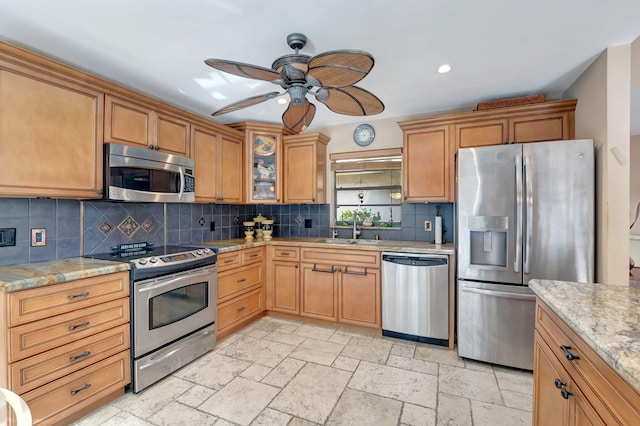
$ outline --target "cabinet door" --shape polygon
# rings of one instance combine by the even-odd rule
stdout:
[[[451,167],[451,160],[449,126],[439,126],[426,129],[408,131],[404,132],[403,156],[403,189],[405,202],[453,201]]]
[[[216,160],[219,156],[218,147],[218,135],[214,132],[208,129],[193,125],[191,132],[191,151],[195,164],[195,179],[196,201],[201,202],[212,202],[217,201],[217,197]]]
[[[272,309],[275,311],[285,312],[293,314],[300,314],[299,299],[299,287],[300,283],[299,274],[299,264],[295,262],[290,262],[274,261],[272,264],[272,274],[273,292],[272,297],[273,305]]]
[[[219,142],[219,146],[217,166],[218,176],[217,175],[218,187],[217,195],[219,199],[217,201],[225,203],[237,204],[243,202],[242,191],[242,152],[243,144],[241,139],[232,138],[222,135]]]
[[[304,263],[300,265],[301,281],[301,300],[300,315],[334,321],[337,321],[337,304],[336,275],[335,268],[329,264],[310,264]]]
[[[189,142],[190,138],[189,127],[189,122],[178,117],[162,113],[157,113],[155,122],[156,124],[156,137],[155,141],[156,149],[168,153],[189,157]]]
[[[496,145],[502,144],[508,142],[508,127],[506,118],[496,120],[486,120],[475,122],[460,124],[455,124],[455,135],[457,148],[477,147],[481,146]]]
[[[574,126],[571,118],[572,114],[564,111],[559,113],[554,113],[534,115],[523,117],[513,118],[509,120],[509,138],[511,142],[523,143],[541,141],[565,140],[574,138],[573,130]]]
[[[29,75],[0,69],[0,158],[4,160],[0,169],[0,195],[19,196],[38,196],[72,198],[101,198],[103,189],[102,163],[103,159],[103,112],[104,98],[101,92],[81,86],[76,86],[64,80],[35,73]]]
[[[281,202],[281,158],[282,154],[281,149],[282,146],[280,134],[270,134],[250,131],[248,139],[246,171],[247,187],[247,203],[259,203],[272,204]]]
[[[131,102],[108,95],[106,95],[105,102],[105,114],[104,133],[106,142],[113,142],[136,146],[140,148],[148,148],[156,143],[153,136],[153,123],[152,110],[145,106]]]
[[[306,143],[286,144],[284,147],[284,203],[315,203],[318,190],[318,186],[315,145],[312,141]]]
[[[339,310],[338,321],[371,327],[380,328],[381,324],[380,283],[380,270],[376,269],[357,267],[351,267],[345,266],[340,274],[339,297]]]
[[[556,379],[568,386],[568,376],[561,364],[557,360],[537,331],[535,333],[534,360],[534,425],[538,426],[557,425],[567,425],[569,420],[569,405],[568,400],[562,398],[560,391],[556,386]]]

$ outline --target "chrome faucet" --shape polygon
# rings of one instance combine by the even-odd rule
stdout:
[[[353,235],[352,237],[353,239],[357,239],[361,232],[357,227],[357,213],[354,213],[353,231]]]

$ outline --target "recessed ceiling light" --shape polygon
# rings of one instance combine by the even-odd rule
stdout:
[[[442,74],[447,73],[450,71],[451,71],[452,67],[451,66],[447,64],[444,64],[440,66],[437,71]]]
[[[277,103],[281,104],[285,104],[287,103],[287,99],[285,98],[279,98],[277,101]]]

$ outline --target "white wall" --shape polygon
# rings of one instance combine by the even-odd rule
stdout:
[[[628,225],[629,195],[630,127],[631,53],[631,44],[607,48],[563,95],[564,99],[574,97],[578,99],[576,111],[576,138],[594,138],[596,148],[596,282],[613,284],[628,284],[628,266],[629,248]]]

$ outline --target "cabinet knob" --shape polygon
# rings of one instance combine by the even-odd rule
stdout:
[[[567,389],[563,387],[560,391],[562,396],[564,399],[568,399],[570,396],[574,395],[573,393],[568,391]]]
[[[297,265],[296,263],[294,267],[296,268],[294,269],[296,269],[300,268],[299,267],[298,263]]]
[[[157,145],[153,148],[156,150],[159,150],[159,148],[160,150],[159,145]]]
[[[153,150],[154,149],[154,145],[152,143],[151,145],[150,143],[149,148]]]
[[[566,383],[562,382],[559,378],[556,378],[554,382],[555,387],[559,389],[560,389],[564,386],[566,386]]]

